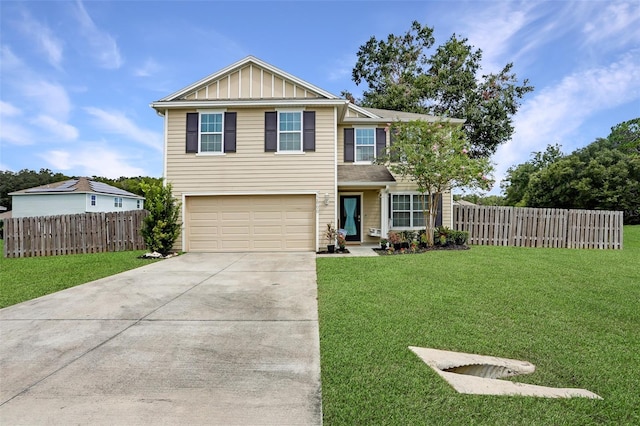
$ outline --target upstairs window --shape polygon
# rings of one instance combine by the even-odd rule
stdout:
[[[223,113],[200,113],[200,147],[199,152],[204,153],[223,153]]]
[[[230,112],[206,111],[186,114],[186,136],[185,153],[191,153],[214,154],[223,153],[236,152],[236,132],[237,112]]]
[[[375,128],[355,128],[355,140],[356,162],[371,162],[375,160],[375,153],[376,149],[375,138]]]
[[[279,112],[278,117],[278,151],[301,152],[302,150],[302,112]]]
[[[97,202],[97,199],[96,195],[91,195],[90,198],[90,205],[92,206],[96,206]]]
[[[119,208],[123,207],[122,206],[122,197],[114,197],[114,207]]]

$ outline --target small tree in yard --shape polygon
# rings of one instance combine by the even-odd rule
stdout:
[[[460,127],[443,121],[433,122],[416,120],[407,122],[396,122],[391,125],[392,141],[388,154],[377,161],[388,166],[391,171],[415,183],[422,195],[422,209],[425,219],[425,227],[427,243],[432,245],[440,194],[447,190],[452,190],[457,187],[487,189],[491,186],[492,182],[487,176],[493,169],[489,159],[484,157],[475,158],[469,155],[471,147],[464,132]]]
[[[150,251],[154,251],[164,255],[168,254],[179,235],[181,225],[178,221],[180,204],[176,202],[172,195],[172,189],[171,184],[162,185],[162,182],[152,182],[146,181],[139,184],[145,196],[145,208],[151,213],[144,220],[141,231],[145,244]]]

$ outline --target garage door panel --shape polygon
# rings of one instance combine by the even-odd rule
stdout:
[[[242,196],[217,196],[189,197],[185,200],[186,208],[185,222],[186,232],[186,250],[191,251],[267,251],[278,250],[313,251],[315,247],[315,195],[266,195]]]

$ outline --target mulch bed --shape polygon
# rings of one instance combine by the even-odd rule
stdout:
[[[333,252],[331,253],[327,250],[318,251],[315,253],[320,254],[346,254],[350,253],[348,249],[345,248],[344,250],[337,249]]]
[[[391,250],[379,248],[373,249],[377,254],[382,255],[395,255],[416,254],[423,253],[431,251],[448,250],[468,250],[471,248],[466,245],[448,245],[446,246],[432,246],[424,248],[417,248],[414,250],[409,249]]]

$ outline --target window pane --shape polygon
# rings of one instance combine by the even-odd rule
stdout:
[[[357,146],[356,149],[356,161],[372,161],[375,159],[374,152],[374,147],[372,146]]]
[[[222,114],[201,114],[201,132],[222,132]]]
[[[301,131],[301,112],[281,112],[280,115],[280,131]]]
[[[285,151],[300,151],[301,149],[300,137],[300,133],[282,133],[280,136],[280,150]]]
[[[393,195],[393,210],[410,210],[410,195]]]
[[[222,152],[222,134],[203,134],[201,137],[202,140],[201,145],[201,152]]]
[[[356,132],[356,145],[375,145],[375,138],[374,129],[356,129],[355,134]]]
[[[410,225],[410,213],[408,212],[395,212],[393,213],[392,222],[392,226],[397,227],[409,227]]]
[[[413,227],[424,227],[425,225],[425,221],[423,212],[414,211],[413,214]]]

